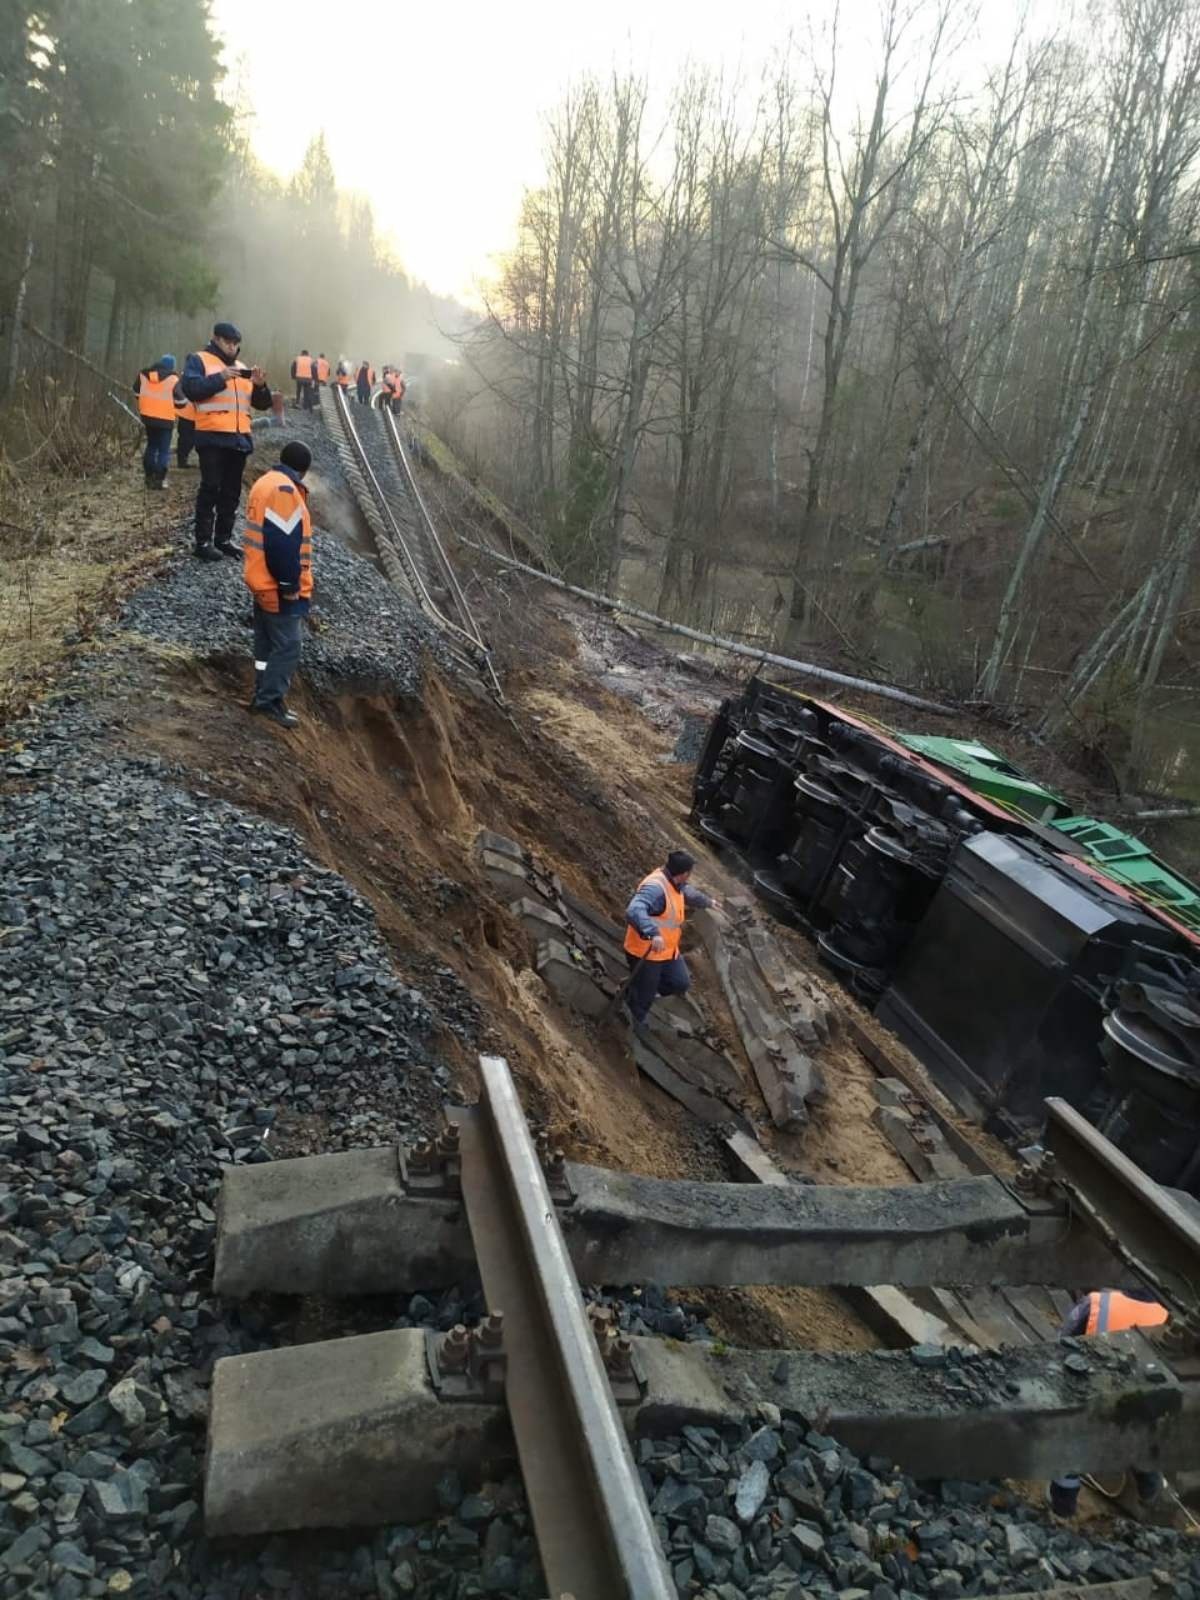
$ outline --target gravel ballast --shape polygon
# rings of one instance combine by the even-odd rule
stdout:
[[[383,692],[410,697],[420,690],[423,657],[427,651],[445,666],[445,654],[435,630],[397,593],[373,564],[317,528],[313,548],[314,595],[311,624],[304,632],[299,678],[319,692]],[[243,581],[240,559],[202,564],[191,556],[191,532],[186,526],[177,532],[178,558],[160,578],[137,593],[125,607],[121,623],[126,629],[166,644],[182,647],[203,657],[249,663],[252,654],[251,599]]]

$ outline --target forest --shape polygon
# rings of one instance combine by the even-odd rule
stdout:
[[[1076,31],[1041,32],[1032,7],[992,61],[963,51],[965,7],[950,0],[885,0],[865,41],[849,28],[866,10],[845,6],[786,47],[760,83],[688,72],[664,104],[647,81],[620,75],[580,79],[546,126],[545,181],[525,195],[518,241],[443,393],[439,421],[479,472],[544,529],[555,560],[570,576],[696,626],[802,656],[824,648],[845,662],[1018,715],[1034,735],[1104,748],[1128,772],[1163,758],[1148,748],[1164,686],[1195,687],[1193,601],[1200,500],[1197,454],[1197,153],[1200,148],[1200,15],[1188,0],[1121,0],[1093,7]]]
[[[0,0],[0,203],[7,225],[0,232],[0,403],[7,401],[3,434],[11,461],[44,444],[73,458],[98,426],[120,428],[120,412],[103,406],[102,374],[127,388],[136,370],[167,350],[179,359],[206,341],[214,316],[237,320],[255,359],[283,374],[300,344],[350,358],[399,359],[415,340],[426,346],[431,322],[456,326],[463,313],[410,281],[377,230],[369,200],[340,190],[322,132],[314,133],[298,171],[284,178],[265,169],[251,151],[252,91],[243,78],[226,79],[205,3],[189,0],[49,0],[37,5]]]

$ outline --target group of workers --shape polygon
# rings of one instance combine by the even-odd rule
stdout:
[[[244,579],[253,596],[255,687],[250,709],[288,728],[298,724],[285,699],[299,659],[302,620],[309,608],[312,589],[312,530],[304,479],[311,462],[311,450],[299,440],[284,445],[278,463],[252,486],[247,506],[245,533],[241,549],[232,542],[246,461],[253,449],[252,412],[271,410],[274,401],[264,368],[239,361],[242,337],[234,323],[216,322],[208,346],[188,356],[181,375],[171,354],[138,372],[133,387],[146,437],[143,464],[147,489],[164,489],[174,429],[178,429],[177,462],[185,468],[194,449],[200,469],[194,516],[194,553],[201,562],[242,559]],[[339,361],[333,373],[324,352],[313,355],[305,348],[291,364],[296,404],[308,411],[318,401],[320,388],[332,380],[345,390],[354,385],[359,403],[370,404],[376,374],[370,362]],[[392,412],[400,411],[407,388],[402,370],[389,365],[383,369],[383,388]]]
[[[286,706],[286,695],[299,660],[302,622],[309,609],[312,592],[312,528],[304,479],[311,463],[310,447],[298,440],[285,443],[276,465],[256,480],[249,494],[242,547],[232,542],[246,462],[253,449],[252,412],[272,409],[273,399],[264,368],[239,361],[242,337],[234,323],[216,322],[206,348],[188,355],[181,375],[169,355],[139,373],[134,388],[147,437],[143,461],[148,489],[164,488],[174,426],[179,425],[178,460],[185,467],[193,447],[200,467],[194,515],[194,551],[199,561],[242,560],[244,581],[253,598],[255,689],[248,709],[286,727],[295,727],[299,719]]]
[[[341,359],[333,371],[323,351],[314,357],[307,349],[302,349],[291,364],[291,376],[295,385],[295,404],[307,411],[319,402],[320,390],[332,382],[344,390],[355,389],[358,402],[366,406],[370,403],[376,380],[375,369],[366,357],[356,364]],[[406,388],[403,371],[385,364],[383,371],[383,387],[391,409],[396,413],[400,410]]]

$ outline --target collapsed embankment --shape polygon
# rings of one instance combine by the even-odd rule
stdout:
[[[688,772],[670,759],[672,737],[603,685],[562,612],[523,605],[506,636],[511,715],[439,665],[436,643],[367,562],[318,542],[319,603],[296,703],[304,724],[287,735],[246,716],[249,635],[237,569],[191,564],[184,530],[175,530],[158,573],[77,660],[36,716],[11,731],[3,766],[0,976],[0,1147],[15,1179],[2,1210],[5,1435],[0,1594],[229,1596],[537,1594],[540,1577],[518,1485],[478,1498],[447,1482],[438,1528],[385,1530],[373,1539],[287,1538],[222,1553],[202,1540],[198,1502],[208,1375],[219,1356],[346,1328],[453,1322],[467,1310],[462,1294],[348,1308],[278,1303],[225,1307],[212,1297],[210,1250],[221,1163],[383,1143],[429,1130],[447,1093],[470,1093],[473,1057],[481,1045],[509,1056],[528,1108],[573,1155],[664,1176],[724,1176],[713,1135],[634,1074],[620,1028],[591,1026],[559,1004],[535,976],[529,937],[478,878],[471,850],[480,826],[520,839],[577,894],[617,915],[632,882],[681,834]],[[957,1491],[924,1497],[902,1479],[871,1473],[784,1428],[787,1459],[759,1455],[772,1441],[695,1439],[644,1460],[684,1594],[831,1594],[851,1580],[933,1594],[952,1539],[964,1585],[1012,1591],[1036,1575],[1120,1575],[1170,1561],[1184,1584],[1187,1556],[1157,1533],[1099,1557],[1071,1534],[1060,1547],[1022,1511],[982,1515]],[[813,1290],[707,1295],[704,1316],[650,1293],[622,1314],[647,1330],[819,1347],[870,1342],[835,1299]],[[774,1142],[781,1163],[827,1181],[899,1181],[902,1169],[869,1125],[868,1070],[846,1052],[837,1094],[802,1138]],[[830,1509],[827,1533],[786,1539],[797,1511],[787,1463],[798,1456]],[[720,1035],[735,1037],[704,955],[696,955],[697,987]],[[1000,1550],[996,1528],[1015,1515],[1028,1529],[1033,1561]],[[893,1509],[887,1550],[861,1547],[870,1508]],[[905,1555],[900,1532],[930,1526]],[[713,1475],[725,1459],[733,1495]],[[764,1490],[743,1526],[737,1510]]]

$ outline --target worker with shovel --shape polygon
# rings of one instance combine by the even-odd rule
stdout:
[[[631,973],[625,988],[625,1002],[635,1026],[645,1026],[651,1006],[656,998],[685,993],[690,986],[690,974],[679,949],[686,912],[714,909],[717,902],[688,883],[695,861],[686,850],[671,850],[664,866],[650,873],[638,886],[626,910],[627,929],[623,946]]]

